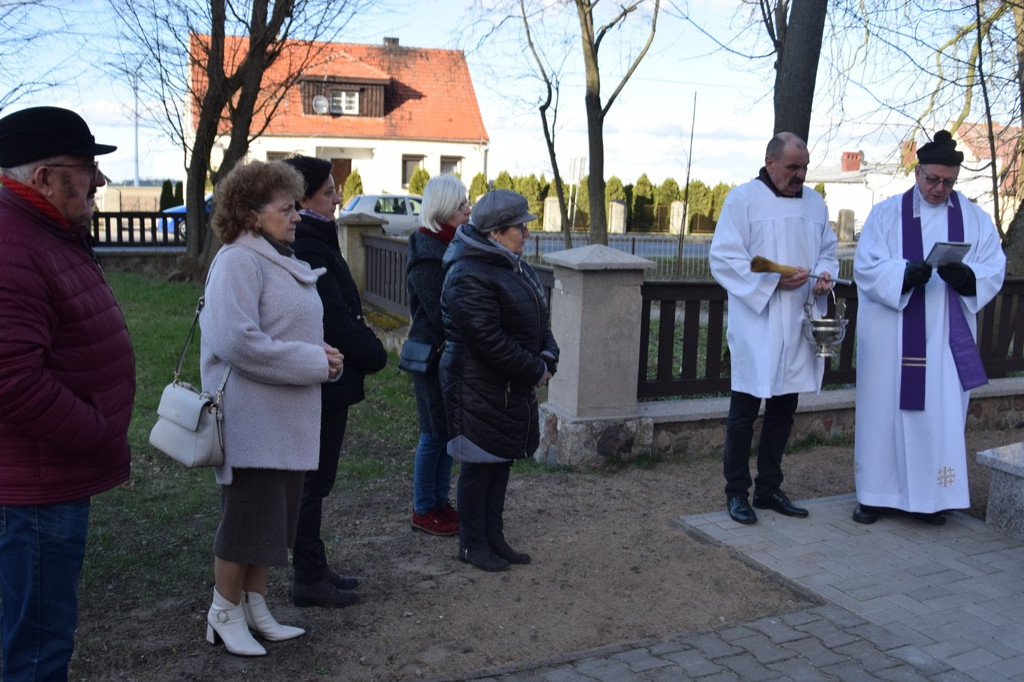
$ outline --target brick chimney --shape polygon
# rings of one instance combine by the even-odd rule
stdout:
[[[860,171],[861,165],[863,158],[863,152],[859,151],[855,152],[842,152],[841,167],[842,172],[856,172]]]

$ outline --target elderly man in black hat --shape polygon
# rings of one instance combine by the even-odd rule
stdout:
[[[534,270],[521,258],[529,231],[526,223],[535,219],[524,196],[508,190],[494,190],[484,195],[474,206],[471,222],[459,227],[442,260],[445,273],[441,303],[446,342],[440,365],[440,377],[448,428],[448,454],[461,463],[457,502],[460,519],[460,560],[484,571],[504,571],[512,564],[528,564],[532,557],[511,547],[504,536],[503,510],[512,461],[532,456],[539,443],[538,409],[535,388],[545,385],[555,372],[559,350],[551,332],[545,293]]]
[[[135,392],[134,357],[124,318],[90,248],[88,229],[96,189],[105,183],[94,157],[115,151],[115,146],[96,143],[85,121],[73,111],[54,107],[31,107],[0,118],[0,354],[0,576],[3,680],[66,680],[77,621],[77,589],[84,557],[91,496],[127,481],[131,469],[127,434]]]
[[[964,428],[971,389],[987,382],[975,341],[977,313],[998,293],[1004,277],[1005,259],[999,236],[989,215],[954,188],[963,158],[949,132],[941,131],[919,149],[914,188],[876,204],[865,222],[855,255],[854,274],[858,286],[855,475],[858,503],[852,520],[865,524],[874,523],[882,514],[899,511],[936,526],[945,523],[944,510],[970,507]]]

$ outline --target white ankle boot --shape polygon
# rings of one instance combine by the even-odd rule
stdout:
[[[282,641],[296,638],[306,633],[302,628],[279,624],[270,612],[262,594],[255,592],[242,592],[242,606],[248,627],[269,641]]]
[[[213,602],[208,613],[207,641],[212,644],[216,644],[218,639],[223,642],[228,652],[242,656],[262,656],[266,654],[266,650],[255,640],[249,630],[246,620],[246,614],[241,605],[234,604],[225,599],[215,588]]]

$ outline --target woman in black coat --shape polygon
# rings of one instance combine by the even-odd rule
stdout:
[[[458,486],[458,506],[460,517],[460,560],[486,571],[506,570],[511,563],[526,564],[531,557],[508,546],[503,533],[503,512],[509,473],[513,460],[532,456],[539,443],[538,409],[535,388],[545,385],[555,371],[559,351],[551,332],[545,295],[535,271],[520,258],[528,235],[527,222],[536,219],[523,196],[508,190],[493,190],[476,203],[470,223],[459,228],[444,257],[445,275],[442,304],[446,343],[440,366],[441,381],[448,424],[448,452],[461,464]]]
[[[300,156],[284,160],[303,175],[306,185],[305,195],[298,201],[300,218],[293,247],[297,258],[305,261],[314,269],[325,268],[326,272],[317,280],[317,288],[324,307],[324,341],[342,351],[344,358],[344,370],[338,382],[322,384],[322,406],[319,469],[306,473],[293,555],[292,600],[296,606],[343,607],[356,602],[358,598],[353,590],[359,585],[356,578],[337,574],[330,569],[321,532],[323,501],[333,488],[350,406],[364,400],[364,376],[385,368],[387,360],[386,350],[365,321],[357,288],[341,253],[334,213],[340,201],[336,191],[330,162],[319,158]]]
[[[458,227],[469,221],[470,211],[466,188],[458,177],[450,174],[443,174],[429,180],[424,191],[421,218],[424,226],[409,236],[407,268],[407,287],[411,321],[408,338],[440,348],[445,340],[441,309],[441,294],[444,277],[442,258]],[[420,435],[414,458],[412,528],[443,537],[459,533],[459,515],[450,502],[450,482],[453,460],[447,452],[447,428],[439,378],[436,371],[428,376],[413,376]]]

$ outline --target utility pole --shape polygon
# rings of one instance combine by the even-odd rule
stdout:
[[[139,159],[139,72],[135,71],[133,78],[134,100],[134,143],[135,147],[134,166],[134,186],[139,188],[140,184]]]

